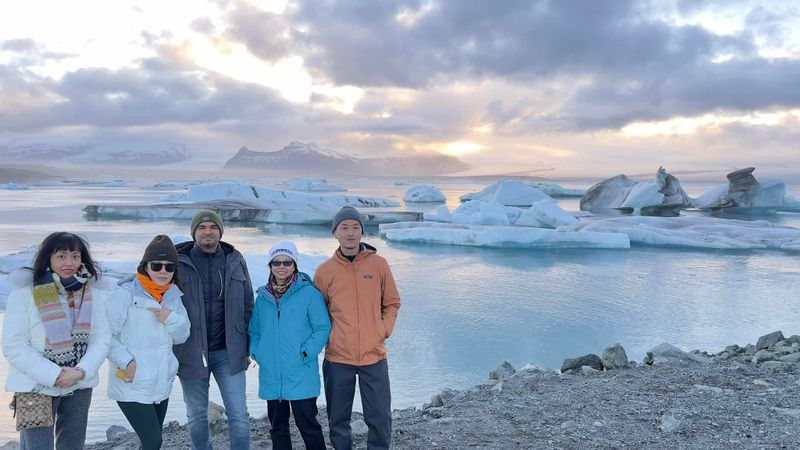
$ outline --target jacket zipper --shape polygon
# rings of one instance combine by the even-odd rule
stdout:
[[[356,349],[356,365],[360,365],[361,360],[360,345],[360,314],[359,305],[358,290],[357,273],[355,263],[355,257],[351,265],[353,272],[354,286],[357,318],[356,322],[357,326],[356,327],[357,336]]]
[[[277,358],[280,362],[281,351],[281,338],[280,315],[280,304],[277,298],[275,298],[276,307],[277,311],[277,325],[278,347]],[[279,363],[278,365],[280,385],[279,394],[279,402],[282,401],[283,384],[282,369],[282,364]]]

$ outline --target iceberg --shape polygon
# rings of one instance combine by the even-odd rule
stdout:
[[[290,180],[281,184],[288,186],[293,191],[303,191],[326,192],[343,192],[348,190],[344,186],[336,185],[329,185],[326,179],[300,178],[300,179]]]
[[[499,203],[492,203],[475,200],[468,201],[462,204],[451,213],[444,205],[440,206],[434,214],[426,215],[425,220],[438,222],[477,225],[488,225],[556,228],[560,226],[572,224],[578,221],[574,216],[560,208],[552,199],[546,198],[533,203],[530,208],[521,208],[506,206]]]
[[[678,215],[679,210],[691,207],[692,203],[691,199],[682,188],[677,178],[665,171],[663,167],[659,167],[654,181],[637,182],[628,178],[624,175],[618,175],[594,185],[582,196],[579,207],[583,210],[620,209],[625,212],[651,216],[674,216]]]
[[[240,201],[244,200],[279,201],[287,201],[301,203],[319,202],[340,207],[344,206],[365,207],[395,207],[400,205],[396,201],[375,197],[340,195],[317,195],[301,192],[290,191],[245,184],[231,183],[194,185],[188,187],[187,200],[191,202],[200,202],[218,200],[233,200]]]
[[[400,222],[379,226],[380,234],[386,241],[484,247],[503,247],[536,249],[573,248],[626,249],[630,247],[630,241],[624,233],[593,232],[589,231],[573,232],[538,228],[450,224],[430,222]]]
[[[404,202],[446,202],[446,196],[438,189],[434,187],[426,185],[417,185],[407,190],[404,197]]]
[[[582,189],[569,188],[565,188],[555,183],[547,182],[537,182],[529,181],[528,184],[551,197],[580,197],[585,194],[586,190]]]
[[[632,216],[612,218],[559,227],[557,231],[579,232],[588,231],[614,233],[624,233],[629,236],[631,243],[643,245],[711,249],[767,249],[800,250],[800,229],[789,227],[779,226],[767,221],[750,221],[697,216],[671,217],[655,217]]]
[[[723,211],[727,213],[737,213],[742,214],[753,213],[758,214],[779,211],[800,211],[800,203],[796,198],[786,194],[785,182],[779,180],[767,179],[757,180],[752,174],[755,170],[754,166],[727,173],[729,183],[712,189],[694,200],[694,205],[698,208],[713,211]]]
[[[458,198],[463,202],[474,200],[479,200],[491,203],[498,203],[507,206],[531,206],[532,203],[549,197],[547,194],[525,182],[513,180],[500,180],[475,193],[471,193],[463,195]]]

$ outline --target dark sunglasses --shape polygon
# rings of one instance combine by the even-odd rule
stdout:
[[[176,268],[176,264],[174,263],[149,262],[150,269],[155,272],[160,272],[163,267],[167,271],[165,272],[171,273],[175,272]]]
[[[281,261],[277,260],[273,260],[269,262],[272,267],[278,267],[282,265],[288,267],[293,265],[295,261],[291,260],[287,260]]]

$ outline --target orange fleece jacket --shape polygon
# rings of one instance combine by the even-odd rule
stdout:
[[[361,366],[373,364],[387,358],[385,341],[392,333],[400,306],[400,297],[392,273],[386,260],[377,254],[374,247],[362,243],[362,249],[351,264],[337,249],[332,257],[317,268],[313,281],[318,290],[322,293],[330,314],[332,327],[325,353],[325,359],[331,362]]]

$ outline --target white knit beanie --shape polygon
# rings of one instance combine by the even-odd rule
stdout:
[[[284,240],[276,243],[270,248],[268,255],[268,261],[272,261],[276,256],[282,255],[289,256],[295,263],[295,265],[299,265],[299,255],[296,246],[293,242]]]

